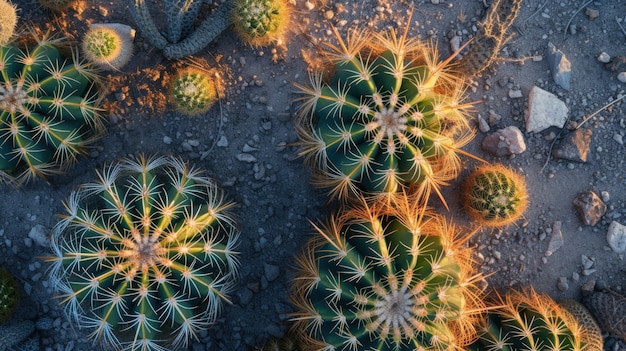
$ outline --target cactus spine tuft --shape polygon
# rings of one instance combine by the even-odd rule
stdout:
[[[215,81],[211,76],[211,72],[191,66],[188,66],[179,70],[172,79],[170,91],[171,100],[178,110],[188,115],[194,116],[208,111],[218,99],[218,89]]]
[[[468,124],[466,116],[472,105],[463,102],[465,98],[465,82],[451,73],[449,62],[452,58],[439,63],[436,48],[408,36],[408,29],[399,37],[394,30],[378,34],[354,33],[344,42],[335,29],[339,46],[329,45],[325,56],[329,58],[328,64],[334,68],[334,76],[326,83],[323,70],[310,75],[310,86],[298,86],[304,95],[298,116],[298,131],[302,147],[300,153],[315,169],[314,185],[331,188],[331,195],[344,199],[355,194],[389,194],[413,189],[426,196],[434,190],[440,197],[439,188],[457,175],[460,168],[459,151],[474,135]]]
[[[467,212],[482,225],[492,226],[497,227],[506,225],[514,222],[522,216],[527,206],[527,192],[524,178],[514,171],[500,164],[495,164],[491,165],[484,165],[479,167],[473,171],[465,182],[462,193],[463,199],[463,205]]]
[[[239,237],[230,211],[234,204],[225,200],[222,191],[209,179],[177,158],[169,157],[124,159],[98,174],[99,182],[86,184],[71,194],[65,206],[69,213],[53,228],[51,280],[63,299],[66,315],[80,326],[92,330],[90,338],[104,347],[118,350],[159,350],[184,348],[190,339],[215,322],[222,305],[233,287],[238,270],[235,248]]]
[[[285,34],[288,28],[291,10],[286,0],[235,0],[232,18],[235,30],[242,37],[244,41],[253,46],[264,46],[269,44],[282,42]]]
[[[469,343],[475,334],[473,324],[477,312],[482,309],[476,284],[483,276],[474,272],[468,250],[463,243],[470,236],[463,236],[440,216],[417,205],[404,196],[397,196],[393,202],[381,201],[347,210],[316,229],[319,235],[308,244],[304,254],[297,259],[299,271],[295,279],[292,300],[296,307],[294,331],[300,332],[306,343],[315,345],[315,350],[454,350]]]
[[[38,0],[41,5],[48,10],[60,12],[66,9],[71,5],[74,0]]]
[[[89,60],[104,69],[118,69],[124,66],[130,59],[133,53],[133,45],[128,35],[124,34],[118,26],[102,24],[98,25],[92,25],[89,30],[85,33],[82,43],[82,51]]]
[[[16,12],[16,6],[10,3],[6,0],[0,0],[0,45],[5,45],[11,40],[14,35],[16,26],[18,20]]]

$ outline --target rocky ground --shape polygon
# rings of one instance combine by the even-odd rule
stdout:
[[[22,285],[25,298],[18,317],[36,322],[36,331],[30,337],[40,350],[92,350],[81,333],[65,321],[45,275],[48,264],[41,258],[48,253],[46,237],[64,210],[62,202],[74,187],[94,179],[95,170],[116,159],[130,155],[163,153],[181,156],[213,177],[236,203],[241,227],[241,269],[239,285],[215,326],[202,334],[191,350],[246,350],[285,332],[292,307],[287,298],[293,273],[293,256],[310,236],[312,222],[323,219],[335,205],[327,206],[326,193],[308,185],[309,171],[296,156],[296,136],[292,120],[297,104],[294,82],[306,83],[307,65],[316,54],[318,42],[333,41],[331,25],[343,33],[354,28],[379,30],[409,26],[411,35],[438,42],[442,58],[474,35],[490,1],[478,0],[345,0],[308,1],[294,0],[293,25],[285,51],[269,48],[256,49],[244,46],[233,32],[227,31],[196,57],[218,68],[227,85],[221,101],[205,115],[188,118],[172,110],[165,100],[167,78],[178,63],[166,60],[142,38],[140,27],[135,41],[136,55],[121,72],[108,73],[108,135],[67,174],[51,178],[49,183],[37,180],[17,190],[3,185],[0,206],[0,264],[15,274]],[[477,259],[491,286],[529,285],[556,298],[580,298],[580,288],[591,283],[621,291],[626,279],[619,242],[610,247],[606,235],[613,220],[626,225],[625,105],[619,100],[624,96],[626,64],[619,65],[626,52],[626,2],[622,0],[585,1],[579,0],[525,0],[518,18],[511,30],[512,40],[502,49],[500,62],[473,80],[468,100],[477,101],[475,119],[478,135],[465,150],[490,162],[501,162],[525,174],[531,203],[522,221],[499,230],[478,229],[470,243],[478,249]],[[22,25],[47,23],[78,39],[89,23],[108,22],[132,23],[123,0],[86,0],[61,14],[52,14],[40,8],[34,0],[16,0]],[[541,88],[568,108],[561,126],[527,132],[526,114],[532,108],[529,97],[533,87]],[[520,129],[512,134],[526,146],[512,155],[496,156],[482,148],[483,139],[510,125]],[[593,190],[607,207],[595,225],[586,225],[572,203],[579,193]],[[476,229],[459,207],[459,182],[454,182],[443,191],[451,210],[445,214],[469,231]],[[547,52],[550,41],[572,65],[570,73],[565,65],[551,67]],[[605,347],[610,350],[626,349],[626,345],[609,338]],[[473,161],[467,158],[460,180],[472,169]],[[585,162],[571,150],[587,150]],[[412,23],[405,22],[413,5]],[[561,72],[556,81],[552,73]]]

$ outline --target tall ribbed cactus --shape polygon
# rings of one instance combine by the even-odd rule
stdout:
[[[568,310],[561,307],[547,295],[535,292],[531,287],[524,291],[511,290],[503,297],[499,296],[493,303],[497,308],[491,310],[484,321],[482,331],[478,340],[467,348],[472,351],[493,351],[497,350],[508,351],[557,351],[602,351],[602,338],[598,329],[584,328]],[[595,341],[586,345],[585,341]],[[596,344],[599,339],[600,345]]]
[[[483,277],[473,272],[468,250],[463,244],[467,238],[440,216],[410,202],[405,196],[391,202],[381,201],[347,210],[317,229],[317,236],[308,244],[304,254],[297,259],[299,271],[295,279],[292,301],[297,307],[294,329],[305,337],[304,345],[313,344],[315,350],[397,350],[454,350],[470,342],[475,332],[472,324],[480,305],[476,283]]]
[[[230,212],[233,203],[225,201],[222,193],[211,180],[179,159],[167,157],[149,158],[141,157],[136,160],[126,159],[106,168],[99,176],[99,182],[86,184],[71,194],[66,204],[68,215],[53,229],[51,282],[60,293],[68,318],[91,330],[90,338],[102,346],[119,350],[162,350],[183,348],[190,338],[197,338],[197,333],[209,327],[215,320],[234,283],[238,269],[235,248],[238,236],[233,218]]]
[[[310,86],[298,86],[305,95],[299,113],[298,131],[302,147],[300,154],[316,168],[314,184],[332,188],[331,193],[342,198],[358,193],[391,193],[416,187],[424,193],[436,191],[459,172],[459,149],[473,137],[466,116],[471,105],[464,103],[465,82],[451,73],[448,59],[439,63],[436,48],[408,36],[407,30],[399,37],[394,30],[372,35],[365,33],[353,34],[345,41],[337,34],[339,46],[328,45],[329,49],[325,54],[335,74],[328,82],[323,79],[323,69],[310,75]]]
[[[35,176],[44,176],[62,171],[74,162],[79,154],[84,153],[87,146],[104,132],[103,121],[99,108],[101,97],[98,84],[98,77],[92,68],[75,56],[70,60],[63,59],[55,45],[59,41],[48,38],[38,38],[37,43],[34,47],[21,49],[11,45],[0,46],[0,174],[9,180],[19,184]]]

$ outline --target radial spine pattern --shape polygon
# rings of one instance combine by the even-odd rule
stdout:
[[[166,157],[150,158],[141,157],[136,160],[127,159],[108,167],[100,174],[98,182],[86,184],[70,196],[66,204],[68,215],[54,228],[52,240],[53,250],[51,280],[61,296],[68,317],[80,326],[91,330],[90,338],[104,347],[119,350],[167,350],[185,347],[190,338],[197,338],[197,333],[209,327],[216,320],[222,304],[231,290],[238,270],[235,248],[238,237],[233,218],[230,212],[233,203],[225,201],[222,193],[212,181],[179,159]]]
[[[391,206],[386,200],[349,210],[317,229],[319,236],[311,241],[297,261],[299,269],[292,299],[297,308],[295,330],[301,333],[314,350],[388,351],[429,350],[455,350],[471,341],[474,331],[472,324],[480,305],[476,283],[483,277],[474,273],[468,250],[462,245],[468,236],[460,236],[458,231],[441,217],[409,203],[407,197]]]
[[[314,185],[331,188],[331,195],[344,199],[355,194],[392,193],[417,187],[425,196],[433,190],[438,193],[439,188],[459,173],[459,148],[470,141],[474,134],[468,125],[467,114],[472,104],[464,103],[465,82],[450,72],[449,59],[438,63],[437,51],[433,46],[408,37],[406,31],[399,37],[394,30],[371,35],[367,33],[352,34],[345,42],[335,30],[339,46],[329,45],[325,56],[334,74],[327,82],[322,70],[311,73],[309,86],[297,85],[304,95],[298,116],[298,131],[302,147],[300,153],[316,170]]]

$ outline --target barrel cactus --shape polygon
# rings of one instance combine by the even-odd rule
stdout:
[[[13,38],[18,19],[16,12],[16,7],[12,4],[6,0],[0,0],[0,45],[5,45]]]
[[[160,350],[184,348],[190,339],[214,323],[224,302],[228,302],[228,294],[233,287],[238,270],[237,254],[234,250],[239,237],[231,211],[233,203],[226,201],[220,189],[200,172],[177,158],[169,157],[124,159],[98,173],[99,181],[86,184],[71,194],[65,205],[68,214],[53,228],[51,281],[61,296],[68,319],[91,331],[90,338],[102,348],[120,350]]]
[[[124,66],[132,58],[133,46],[130,36],[122,32],[126,26],[119,24],[99,24],[90,26],[89,30],[85,34],[81,44],[83,52],[88,59],[100,67],[106,69],[118,69]]]
[[[64,10],[74,3],[74,0],[38,0],[41,5],[45,8],[52,11],[59,12]]]
[[[354,33],[345,41],[337,34],[339,46],[329,45],[325,56],[334,73],[331,79],[325,81],[323,69],[310,75],[310,86],[297,85],[303,94],[297,125],[302,147],[299,154],[315,168],[314,185],[331,188],[331,195],[344,199],[352,195],[386,194],[409,190],[418,190],[423,194],[428,194],[433,190],[439,194],[440,187],[456,176],[460,168],[459,159],[460,148],[470,141],[474,134],[468,124],[467,114],[472,105],[465,102],[465,81],[451,73],[450,58],[438,63],[437,51],[433,46],[408,36],[406,31],[399,37],[393,29],[382,33]]]
[[[232,17],[233,24],[236,31],[244,41],[254,46],[262,46],[274,43],[278,43],[282,41],[289,24],[291,10],[286,0],[235,0],[235,4]]]
[[[378,201],[349,209],[333,218],[325,225],[316,228],[318,236],[309,242],[305,251],[296,261],[299,269],[295,279],[292,300],[296,307],[294,330],[300,334],[305,344],[316,350],[376,350],[380,351],[437,350],[455,350],[470,342],[475,333],[473,325],[477,313],[482,307],[478,297],[480,293],[476,286],[483,276],[474,272],[468,249],[464,244],[469,235],[463,235],[441,216],[412,202],[403,196],[391,202]]]
[[[218,89],[215,81],[211,76],[209,71],[192,66],[187,66],[178,70],[171,81],[170,92],[170,99],[178,111],[191,116],[201,114],[208,111],[218,99]]]
[[[8,271],[4,269],[0,269],[0,323],[1,323],[9,319],[12,315],[16,307],[19,300],[19,295],[17,283],[13,277]]]
[[[462,192],[464,209],[482,225],[497,227],[503,226],[514,222],[522,216],[527,206],[527,200],[528,196],[524,178],[513,170],[499,164],[479,166],[465,181]]]
[[[555,350],[564,351],[602,351],[601,343],[602,337],[598,329],[584,328],[568,310],[560,306],[549,296],[535,292],[531,287],[523,291],[510,290],[504,297],[499,296],[494,303],[495,308],[490,310],[485,320],[478,340],[468,347],[469,351],[499,350],[508,351],[521,351],[526,350],[549,351]],[[585,341],[600,340],[600,344],[586,344]]]
[[[21,48],[8,44],[0,47],[0,175],[5,179],[18,185],[36,176],[43,177],[63,171],[76,161],[77,156],[86,152],[86,146],[104,133],[103,118],[100,114],[101,94],[99,90],[99,80],[95,70],[75,56],[68,60],[64,59],[55,46],[60,41],[49,38],[38,38],[35,47]]]

